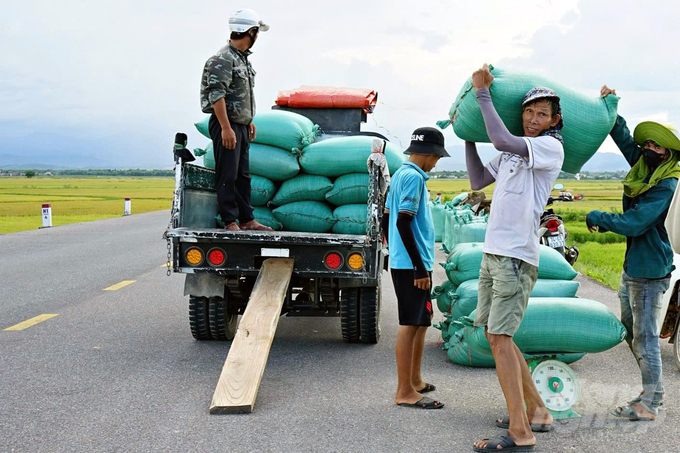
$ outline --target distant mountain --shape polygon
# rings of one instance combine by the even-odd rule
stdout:
[[[598,152],[585,164],[582,170],[592,172],[629,170],[630,167],[625,159],[621,154]],[[465,155],[465,151],[464,146],[457,146],[453,147],[447,147],[447,150],[451,156],[450,158],[441,159],[433,171],[459,171],[466,170]],[[478,144],[478,152],[483,163],[487,163],[499,153],[492,146]]]

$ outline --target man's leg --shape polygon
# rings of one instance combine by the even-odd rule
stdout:
[[[237,150],[226,149],[222,144],[221,133],[221,126],[215,115],[212,115],[209,122],[209,129],[213,144],[213,149],[215,160],[215,179],[218,210],[223,222],[227,225],[236,221],[238,217],[238,208],[236,202],[236,189],[235,184],[240,155],[238,151],[239,143],[239,137],[237,133]]]
[[[423,389],[426,383],[422,379],[421,372],[422,360],[424,349],[425,338],[428,327],[426,326],[419,326],[414,339],[413,355],[411,369],[411,381],[412,385],[415,390]]]
[[[517,445],[535,445],[536,440],[531,430],[524,404],[524,397],[521,364],[515,351],[516,347],[511,336],[501,335],[487,334],[496,366],[497,375],[507,404],[510,420],[510,426],[507,432]]]
[[[412,371],[415,339],[422,326],[403,325],[399,325],[395,350],[397,369],[398,384],[394,402],[398,404],[403,403],[412,404],[417,402],[422,398],[421,394],[417,392],[412,383]]]
[[[657,416],[659,404],[663,395],[662,372],[662,366],[659,339],[658,319],[661,314],[661,300],[668,287],[668,279],[661,280],[642,280],[633,282],[630,287],[630,296],[632,300],[633,314],[633,329],[634,335],[632,347],[638,362],[641,372],[643,388],[642,401],[633,405],[638,415]]]
[[[528,420],[530,424],[539,424],[548,425],[553,422],[552,416],[545,405],[537,390],[524,356],[513,341],[514,350],[519,362],[522,375],[522,385],[524,400],[526,403],[526,411]]]
[[[250,203],[251,195],[251,179],[249,169],[249,153],[250,145],[247,126],[238,124],[238,132],[235,130],[237,137],[237,149],[239,152],[239,158],[237,175],[235,183],[235,191],[236,189],[235,199],[239,212],[239,221],[241,225],[245,224],[254,219],[253,208]]]

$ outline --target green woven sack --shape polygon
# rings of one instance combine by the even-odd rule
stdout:
[[[367,136],[351,136],[347,137],[331,138],[316,142],[304,148],[300,160],[300,164],[306,173],[334,177],[354,173],[368,173],[367,160],[371,153],[373,137]],[[390,173],[393,174],[403,163],[403,151],[397,146],[388,142],[385,152]]]
[[[464,316],[468,316],[476,308],[478,300],[478,291],[479,279],[472,279],[464,282],[456,288],[451,298],[451,305],[450,316],[452,320],[457,320]],[[579,282],[567,280],[560,280],[538,279],[531,293],[531,297],[535,297],[570,298],[575,297],[580,284]]]
[[[462,243],[454,246],[447,262],[441,264],[446,271],[448,277],[454,284],[459,285],[468,280],[478,279],[481,266],[483,251],[483,243]],[[547,246],[541,245],[540,250],[538,277],[540,279],[572,280],[576,277],[577,273],[559,252]]]
[[[275,218],[282,223],[284,230],[288,231],[305,232],[314,232],[323,233],[331,231],[332,228],[336,221],[333,215],[332,208],[325,203],[316,201],[301,201],[284,205],[275,209],[272,211]]]
[[[273,197],[276,191],[276,187],[274,183],[268,179],[257,175],[251,175],[251,206],[265,206]]]
[[[453,300],[454,295],[456,290],[456,286],[451,282],[447,280],[441,285],[434,288],[430,298],[437,300],[436,301],[437,306],[441,313],[448,314],[450,311],[452,306]]]
[[[270,110],[255,115],[253,122],[256,127],[256,137],[253,143],[257,143],[274,146],[290,151],[298,152],[306,146],[314,142],[315,138],[321,134],[320,128],[305,116],[290,112],[279,110]],[[209,132],[209,125],[210,115],[206,115],[201,121],[195,123],[195,126],[199,132],[207,138],[211,138]]]
[[[326,199],[333,204],[339,206],[350,204],[367,204],[369,195],[368,193],[369,177],[368,173],[353,173],[341,176],[336,179],[333,184],[333,188],[326,194]]]
[[[484,242],[486,233],[487,225],[488,224],[480,222],[471,223],[465,224],[460,225],[459,238],[457,243]]]
[[[194,123],[195,126],[198,131],[204,136],[210,139],[211,137],[209,131],[209,125],[210,115],[206,115],[201,121]]]
[[[274,181],[282,181],[287,180],[293,177],[301,170],[296,156],[279,148],[261,144],[251,143],[249,154],[249,166],[251,175],[256,175],[264,177]],[[215,163],[213,145],[211,142],[202,150],[198,149],[193,152],[198,156],[202,156],[205,168],[215,169]]]
[[[522,112],[521,102],[526,93],[534,87],[543,86],[554,89],[560,97],[564,126],[561,132],[564,139],[565,156],[562,170],[572,173],[579,173],[582,167],[595,153],[611,131],[617,116],[618,97],[611,95],[605,98],[587,96],[541,76],[513,72],[491,67],[494,78],[490,91],[496,110],[511,133],[518,136],[524,136],[521,116]],[[466,81],[449,112],[449,120],[437,122],[442,129],[452,124],[456,135],[464,140],[476,142],[490,142],[470,78]]]
[[[435,242],[441,242],[445,231],[445,208],[443,204],[437,203],[430,203],[431,213],[434,225],[435,233]]]
[[[249,155],[250,173],[268,178],[273,181],[284,181],[293,178],[300,170],[299,164],[296,156],[279,148],[261,144],[251,143]]]
[[[264,207],[254,207],[254,217],[256,221],[275,230],[279,230],[282,228],[282,224],[273,216],[271,209]]]
[[[296,113],[280,110],[270,110],[255,115],[253,122],[256,127],[256,136],[254,142],[267,145],[275,146],[298,154],[303,148],[314,142],[315,138],[321,134],[319,127],[306,117]]]
[[[626,339],[626,330],[615,314],[604,304],[592,300],[576,298],[530,298],[527,309],[518,330],[513,337],[513,341],[523,353],[535,354],[550,352],[582,352],[589,353],[602,352],[612,348]],[[481,353],[490,353],[490,349],[482,328],[473,333],[467,333],[469,347]],[[469,315],[469,325],[474,318],[474,312]]]
[[[495,361],[491,355],[483,355],[470,349],[464,338],[452,337],[449,334],[450,340],[444,344],[443,349],[446,350],[449,360],[459,365],[471,367],[486,368],[495,368]],[[574,363],[584,357],[586,353],[568,353],[566,354],[556,354],[556,359],[568,364]],[[530,360],[543,357],[543,355],[522,354],[526,360]]]
[[[324,201],[326,193],[331,189],[333,185],[330,179],[324,176],[300,174],[298,176],[283,182],[275,197],[271,200],[271,204],[278,206],[298,201]]]
[[[342,234],[365,235],[367,226],[367,204],[352,204],[338,207],[334,210],[333,215],[335,217],[336,221],[332,231],[338,234]]]

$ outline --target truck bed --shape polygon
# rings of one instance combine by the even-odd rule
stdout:
[[[361,235],[338,234],[277,231],[229,231],[217,228],[188,228],[180,227],[168,231],[167,236],[171,238],[176,238],[183,242],[190,242],[194,239],[203,239],[218,240],[224,242],[256,242],[260,244],[292,244],[356,246],[364,244],[366,236]]]

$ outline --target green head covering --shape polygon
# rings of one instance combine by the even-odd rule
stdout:
[[[670,157],[657,168],[652,175],[649,182],[645,183],[644,181],[649,174],[650,169],[644,161],[644,156],[641,156],[637,163],[632,167],[623,182],[625,196],[633,198],[645,192],[659,183],[663,179],[680,177],[680,168],[678,165],[680,158],[680,138],[678,138],[678,131],[671,126],[649,121],[638,124],[634,132],[634,141],[642,147],[647,140],[651,140],[661,146],[670,150]]]

